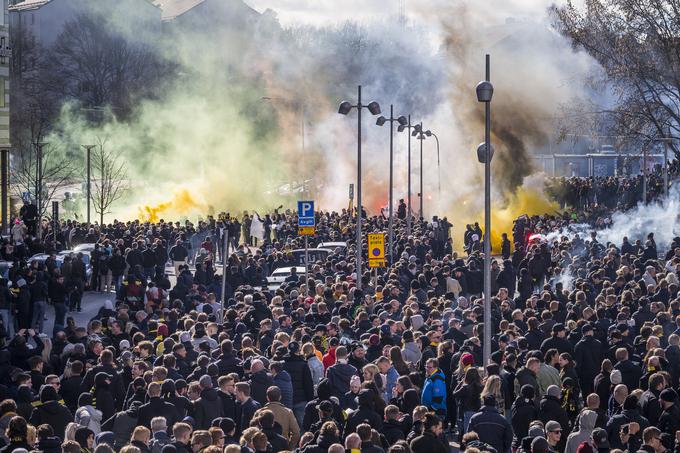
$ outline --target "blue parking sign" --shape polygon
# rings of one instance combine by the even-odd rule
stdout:
[[[315,227],[314,206],[314,201],[298,201],[298,226],[303,227]]]

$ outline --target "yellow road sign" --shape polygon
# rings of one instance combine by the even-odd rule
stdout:
[[[370,268],[385,267],[385,237],[383,233],[370,233],[368,236],[368,263]]]
[[[313,226],[308,226],[304,227],[298,227],[298,235],[303,236],[314,236],[315,232],[315,227]]]

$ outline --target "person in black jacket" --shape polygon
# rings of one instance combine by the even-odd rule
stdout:
[[[314,385],[309,367],[306,360],[299,354],[300,346],[298,342],[292,341],[288,345],[288,354],[284,359],[283,369],[291,376],[293,387],[293,407],[291,407],[300,426],[302,426],[306,404],[314,399]]]
[[[237,409],[237,420],[235,420],[237,427],[237,434],[240,435],[244,430],[250,426],[250,423],[256,411],[261,407],[259,403],[250,397],[250,385],[246,382],[238,382],[235,386],[236,388],[235,394],[238,402]]]
[[[576,366],[576,371],[578,375],[581,391],[583,395],[589,395],[594,391],[593,384],[601,366],[604,353],[602,345],[594,336],[593,326],[589,324],[584,324],[581,330],[583,337],[576,345],[573,356]]]
[[[410,448],[413,453],[449,453],[449,447],[439,439],[442,434],[442,421],[435,414],[429,413],[424,416],[423,426],[424,430],[422,434],[414,438],[410,443]]]
[[[116,409],[121,409],[125,398],[125,390],[122,379],[114,365],[114,354],[108,349],[103,349],[100,354],[99,360],[100,364],[95,366],[88,370],[83,378],[81,386],[81,391],[86,392],[90,391],[94,384],[96,376],[100,373],[104,373],[110,376],[111,383],[109,389],[113,396]]]
[[[372,390],[363,389],[359,392],[358,399],[358,409],[351,414],[347,419],[343,432],[345,436],[356,431],[357,426],[363,423],[367,423],[377,430],[379,431],[383,428],[382,417],[373,409],[373,402],[374,396]]]
[[[212,421],[223,416],[223,410],[222,401],[217,392],[212,386],[212,378],[208,375],[204,375],[199,380],[199,384],[201,388],[200,397],[194,403],[194,409],[195,429],[207,430],[211,425]]]
[[[34,408],[29,421],[32,425],[37,426],[43,424],[51,425],[55,435],[64,440],[64,434],[67,424],[73,420],[73,415],[69,409],[58,401],[58,396],[55,388],[51,385],[43,385],[40,391],[40,404]]]
[[[114,396],[111,390],[111,384],[113,376],[104,372],[100,372],[95,376],[95,380],[93,390],[94,407],[102,412],[102,419],[107,420],[116,413]]]
[[[223,376],[230,373],[236,373],[240,376],[243,376],[243,368],[241,360],[236,355],[233,350],[233,344],[231,340],[224,340],[220,345],[221,354],[216,363],[218,367],[220,375]]]
[[[151,425],[151,419],[157,416],[165,416],[168,426],[173,426],[173,424],[179,421],[176,417],[176,410],[174,406],[161,398],[161,385],[155,382],[149,384],[147,392],[148,398],[148,402],[140,407],[138,413],[138,425],[144,426],[150,429]]]
[[[539,407],[540,420],[545,424],[549,421],[557,421],[563,429],[564,442],[565,442],[570,430],[570,425],[569,418],[565,409],[561,405],[561,392],[560,388],[554,385],[549,386],[545,395],[540,402]]]
[[[275,385],[272,377],[266,370],[262,361],[258,359],[251,361],[251,379],[248,381],[250,385],[252,398],[260,404],[260,406],[266,404],[266,392],[269,387]]]
[[[529,427],[532,421],[539,419],[539,413],[538,408],[534,400],[535,396],[535,390],[531,385],[525,384],[521,389],[517,398],[512,405],[511,411],[512,417],[511,416],[514,437],[513,440],[514,447],[518,447],[524,437],[527,437]]]
[[[559,323],[553,325],[552,330],[552,336],[541,343],[540,351],[544,354],[550,349],[557,349],[560,354],[567,352],[573,355],[573,345],[565,338],[566,332],[564,325]]]
[[[639,383],[642,375],[642,371],[639,365],[637,365],[630,360],[628,350],[622,347],[616,350],[615,355],[617,362],[613,369],[621,371],[622,383],[626,385],[628,389],[635,389],[639,387]]]
[[[490,445],[495,448],[497,452],[511,452],[513,437],[513,429],[509,422],[498,412],[496,398],[491,394],[484,396],[484,405],[479,412],[472,416],[469,426],[469,431],[473,431],[477,433],[480,441]]]
[[[267,435],[267,439],[271,446],[271,452],[276,453],[283,451],[289,450],[289,444],[288,440],[276,431],[275,427],[274,414],[268,410],[263,410],[258,417],[258,423],[261,430]]]
[[[381,432],[385,437],[389,445],[394,445],[397,441],[406,439],[402,423],[398,420],[399,412],[399,408],[394,405],[388,405],[385,409],[384,413],[385,415],[385,421]]]

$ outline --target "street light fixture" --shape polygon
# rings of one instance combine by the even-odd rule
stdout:
[[[424,210],[423,206],[424,202],[423,175],[423,141],[427,137],[432,136],[432,132],[429,130],[425,131],[423,130],[422,121],[420,124],[415,126],[416,130],[415,129],[412,135],[417,137],[418,140],[420,140],[420,215],[419,215],[421,219],[424,219]]]
[[[398,132],[402,132],[407,129],[408,143],[408,151],[407,155],[408,167],[408,172],[407,207],[407,236],[411,235],[412,214],[411,193],[411,136],[416,135],[413,133],[411,133],[411,129],[415,129],[416,125],[411,124],[411,117],[409,114],[405,122],[400,121],[400,125],[397,130]]]
[[[484,163],[485,169],[485,217],[484,240],[484,303],[483,356],[484,366],[488,365],[491,355],[491,331],[492,327],[491,316],[491,252],[490,241],[491,219],[490,205],[491,203],[491,173],[490,168],[493,151],[490,141],[490,118],[491,112],[490,108],[494,89],[490,81],[490,55],[486,54],[486,79],[478,83],[476,87],[476,93],[478,101],[485,103],[485,139],[483,144],[477,149],[478,159]]]
[[[438,181],[438,195],[439,201],[441,204],[441,187],[440,154],[440,146],[438,136],[434,133],[428,130],[426,133],[427,137],[431,136],[435,138],[437,149],[437,159]]]
[[[388,249],[390,264],[394,263],[393,254],[394,235],[393,222],[393,209],[394,205],[393,194],[393,146],[394,124],[395,122],[399,123],[400,127],[408,123],[407,119],[403,115],[397,118],[394,117],[393,106],[391,103],[390,108],[390,117],[388,118],[381,116],[377,119],[376,124],[379,126],[383,126],[386,122],[390,122],[390,137],[389,172],[389,209],[388,232]]]
[[[87,183],[86,189],[87,203],[87,221],[88,229],[91,225],[91,150],[97,146],[95,145],[81,145],[86,149]]]
[[[352,108],[356,108],[358,117],[357,138],[357,205],[356,228],[356,286],[360,291],[362,284],[362,236],[361,232],[362,216],[362,197],[361,151],[362,131],[361,115],[363,108],[367,108],[371,114],[376,115],[380,114],[380,107],[378,103],[373,101],[366,105],[362,105],[362,88],[360,84],[358,87],[358,101],[356,105],[352,105],[349,101],[344,101],[339,105],[338,113],[344,115],[348,115]]]

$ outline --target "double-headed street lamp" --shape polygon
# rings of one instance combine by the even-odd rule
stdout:
[[[440,160],[440,146],[438,138],[436,134],[428,130],[425,133],[428,137],[431,136],[435,138],[437,149],[437,159],[438,179],[438,198],[441,199],[441,183]]]
[[[356,285],[357,289],[361,289],[362,283],[362,237],[361,233],[362,213],[362,185],[361,162],[361,134],[362,130],[361,115],[363,108],[367,108],[372,115],[377,115],[381,113],[380,107],[378,103],[373,101],[366,105],[362,105],[361,88],[361,84],[358,87],[358,101],[356,105],[352,105],[349,101],[343,101],[339,107],[338,113],[344,115],[348,115],[352,108],[356,108],[358,116],[357,143],[357,205],[356,228]]]
[[[87,221],[88,229],[91,225],[91,150],[97,146],[95,145],[81,145],[86,151],[86,163],[87,183],[86,187],[87,207]]]
[[[379,126],[383,126],[386,122],[390,122],[390,143],[389,166],[389,207],[388,240],[389,242],[388,249],[390,264],[394,263],[393,254],[393,208],[394,204],[393,195],[393,142],[394,122],[398,122],[401,127],[407,125],[408,121],[406,117],[402,115],[394,119],[393,106],[391,103],[390,108],[390,117],[388,118],[381,116],[377,119],[376,124]]]
[[[420,141],[420,210],[419,217],[424,220],[424,213],[423,206],[424,202],[423,181],[423,141],[425,138],[433,135],[430,130],[424,131],[423,130],[422,122],[414,127],[415,129],[412,134],[414,136]]]
[[[483,355],[484,367],[489,363],[491,352],[491,331],[492,327],[491,316],[491,252],[490,241],[491,219],[490,207],[491,193],[490,181],[491,177],[490,165],[493,154],[493,149],[490,142],[490,117],[491,113],[490,109],[494,88],[490,81],[490,57],[487,53],[486,58],[486,80],[479,82],[476,87],[476,93],[478,101],[485,103],[485,139],[484,143],[480,144],[477,150],[478,160],[484,163],[485,167],[485,218],[484,241],[484,322],[483,337],[484,341],[483,350]]]
[[[411,235],[412,212],[411,195],[411,129],[417,127],[411,123],[411,117],[412,116],[408,115],[407,124],[400,124],[397,130],[400,132],[407,130],[408,140],[408,151],[407,155],[408,167],[408,175],[407,204],[407,236]]]

